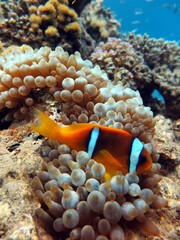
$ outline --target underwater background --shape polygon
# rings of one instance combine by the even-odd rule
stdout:
[[[104,5],[107,9],[108,6],[115,15],[116,19],[120,21],[121,25],[120,30],[121,34],[128,34],[128,32],[132,32],[136,34],[142,34],[140,35],[147,34],[153,38],[162,38],[168,41],[176,41],[180,45],[180,1],[176,0],[172,0],[168,1],[164,0],[117,0],[119,1],[104,0]],[[160,101],[164,101],[163,97],[157,89],[153,91],[152,97],[159,99]]]
[[[180,56],[179,6],[180,1],[161,0],[21,0],[0,0],[0,239],[5,240],[154,240],[177,240],[180,232],[179,218],[180,208],[179,202],[180,196]],[[83,126],[92,127],[92,123],[97,126],[87,131]],[[61,140],[63,130],[67,132]],[[103,134],[104,129],[108,130],[108,134]],[[89,155],[89,146],[93,148]],[[75,128],[80,129],[72,134]],[[61,130],[62,124],[67,126]]]
[[[107,9],[108,6],[114,13],[117,19],[121,21],[121,33],[128,33],[130,30],[137,34],[142,34],[147,33],[150,37],[157,38],[164,38],[165,40],[169,40],[173,41],[174,40],[180,43],[180,0],[168,0],[170,1],[164,0],[120,0],[114,1],[108,0],[104,0],[104,5]]]

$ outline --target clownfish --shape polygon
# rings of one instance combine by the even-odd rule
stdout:
[[[102,163],[105,167],[107,172],[107,176],[111,177],[117,174],[117,171],[120,171],[124,174],[128,173],[137,172],[137,174],[141,174],[147,172],[152,166],[152,160],[150,155],[146,149],[144,148],[143,144],[139,139],[134,137],[129,133],[123,130],[102,126],[97,124],[85,123],[77,123],[63,127],[59,126],[56,122],[51,119],[45,114],[39,110],[35,109],[36,115],[37,113],[37,118],[33,124],[31,124],[31,128],[35,131],[42,135],[51,139],[56,140],[62,144],[67,144],[70,148],[78,151],[82,150],[87,152],[89,156],[99,163]]]

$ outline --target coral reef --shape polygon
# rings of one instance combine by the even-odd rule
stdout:
[[[70,42],[73,46],[72,49],[78,49],[79,47],[74,45],[78,45],[78,40],[80,36],[81,30],[80,26],[77,20],[78,20],[78,16],[76,12],[68,6],[68,1],[49,0],[43,5],[39,5],[36,10],[33,7],[29,9],[30,13],[31,13],[30,18],[31,27],[30,30],[35,36],[37,35],[41,36],[42,41],[49,41],[49,45],[53,44],[53,46],[58,44],[59,42],[62,46],[70,38],[74,40]]]
[[[91,37],[96,43],[107,40],[108,37],[119,37],[119,33],[120,23],[114,18],[109,10],[105,10],[102,6],[102,0],[97,0],[94,2],[92,2],[85,7],[80,16],[84,19],[82,23],[84,28]]]
[[[152,77],[150,82],[147,84],[147,88],[151,86],[158,90],[164,96],[167,112],[167,114],[172,117],[177,119],[180,118],[180,114],[178,110],[180,107],[180,52],[180,48],[176,42],[170,42],[163,39],[157,39],[149,38],[149,36],[145,34],[144,36],[137,36],[133,34],[129,34],[128,36],[124,37],[124,40],[132,44],[134,48],[138,53],[142,55],[146,64],[151,70]]]
[[[152,69],[165,65],[172,71],[178,67],[179,67],[180,62],[179,55],[180,50],[176,42],[172,42],[166,41],[163,39],[157,39],[151,38],[146,34],[145,33],[142,37],[141,35],[136,35],[132,33],[129,33],[129,35],[125,35],[123,39],[133,45],[134,49],[135,49],[143,55],[144,60],[151,70]]]
[[[143,64],[143,59],[141,56],[137,56],[135,50],[131,44],[120,39],[116,38],[108,38],[107,42],[100,42],[95,49],[91,55],[91,61],[98,64],[102,67],[100,68],[106,69],[106,71],[110,79],[118,79],[126,84],[129,83],[130,87],[135,89],[139,87],[138,82],[139,81],[135,81],[136,77],[133,71],[134,66],[138,65],[142,65],[145,69],[145,67]],[[142,74],[140,76],[140,73],[138,77],[142,77]],[[143,77],[145,77],[144,73]]]
[[[1,1],[0,4],[0,9],[1,13],[0,24],[1,29],[0,36],[1,41],[6,45],[4,46],[9,46],[13,44],[29,43],[29,42],[33,41],[33,36],[34,35],[29,32],[30,24],[28,17],[29,19],[29,8],[32,2],[23,0],[21,1],[17,1],[9,0],[7,1]]]
[[[179,109],[179,101],[180,91],[179,82],[180,84],[179,67],[180,62],[179,55],[180,47],[174,42],[166,42],[160,39],[161,40],[150,39],[147,35],[141,36],[136,36],[133,34],[129,34],[129,36],[124,37],[124,41],[116,38],[109,38],[107,42],[98,44],[91,57],[92,61],[100,65],[109,75],[112,78],[115,71],[115,77],[121,81],[128,82],[133,89],[138,89],[145,103],[153,106],[157,110],[157,105],[153,104],[151,94],[154,89],[158,89],[163,96],[165,100],[166,113],[172,117],[179,118],[179,115],[177,109]]]
[[[77,14],[73,9],[69,7],[69,3],[68,0],[51,0],[47,1],[17,1],[17,3],[8,0],[8,4],[3,2],[1,3],[1,7],[3,11],[3,18],[0,24],[2,30],[0,36],[1,40],[6,43],[6,47],[12,44],[16,44],[18,45],[23,43],[38,47],[43,44],[44,45],[55,46],[59,44],[66,46],[66,48],[72,51],[72,49],[79,49],[80,44],[79,39],[81,31],[81,28],[78,22],[78,18]]]
[[[89,53],[93,51],[96,42],[107,39],[108,36],[119,36],[119,24],[113,17],[109,11],[104,10],[101,6],[102,2],[97,0],[97,3],[86,4],[91,1],[77,1],[72,5],[72,1],[64,0],[44,0],[30,1],[20,0],[16,1],[10,0],[7,1],[0,1],[0,8],[1,12],[0,21],[0,26],[1,30],[0,35],[0,39],[5,46],[28,44],[32,47],[40,48],[42,46],[48,46],[54,48],[59,45],[69,52],[72,53],[77,50],[84,54],[83,57],[88,57]],[[94,36],[94,29],[98,34]],[[86,9],[84,13],[81,12],[85,7]],[[101,15],[101,21],[97,20]],[[94,7],[98,5],[98,10]]]

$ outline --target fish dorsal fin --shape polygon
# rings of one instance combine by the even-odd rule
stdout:
[[[79,130],[83,131],[85,129],[90,129],[94,127],[92,126],[98,126],[98,125],[87,123],[73,123],[73,124],[65,126],[64,129],[67,133],[70,132],[71,132],[71,133],[76,131],[78,132]]]

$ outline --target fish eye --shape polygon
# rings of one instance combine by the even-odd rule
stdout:
[[[139,160],[138,164],[140,165],[145,163],[146,161],[146,157],[141,155],[139,158]]]

